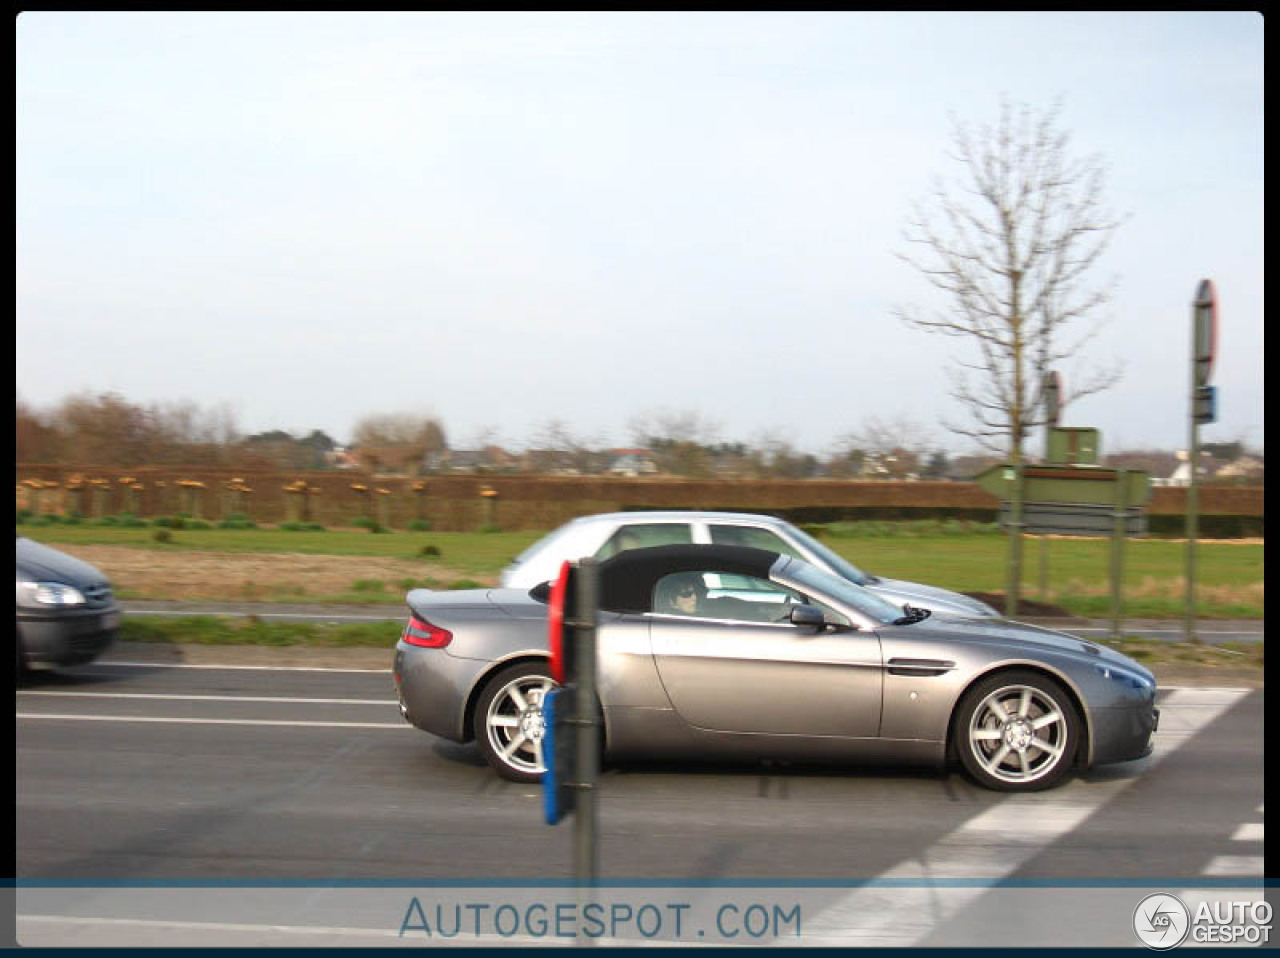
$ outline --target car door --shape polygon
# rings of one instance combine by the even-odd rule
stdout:
[[[806,597],[761,578],[745,584],[735,575],[731,595],[717,596],[714,586],[708,595],[714,608],[709,614],[692,615],[650,612],[650,640],[660,679],[675,711],[692,726],[715,731],[857,737],[878,736],[883,682],[879,638],[870,631],[826,632],[765,619],[785,617],[785,601],[803,601]],[[746,602],[739,597],[749,593],[773,593],[769,602]],[[703,578],[717,582],[710,571]]]

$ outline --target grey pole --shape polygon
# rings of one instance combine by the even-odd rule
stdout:
[[[577,788],[574,817],[574,878],[581,885],[594,885],[598,879],[599,863],[597,840],[598,829],[597,788],[599,776],[599,734],[596,703],[596,628],[599,586],[598,562],[591,558],[583,558],[578,563],[575,641],[576,687],[576,761],[575,776]],[[589,941],[581,936],[578,941]]]
[[[1040,598],[1043,603],[1047,603],[1048,599],[1048,544],[1047,535],[1041,534],[1039,537],[1039,554],[1040,562],[1039,573],[1040,577],[1039,582],[1039,586]]]
[[[1197,359],[1198,345],[1197,324],[1193,305],[1189,441],[1188,459],[1189,463],[1189,480],[1186,503],[1186,534],[1187,540],[1186,563],[1186,593],[1184,627],[1184,639],[1189,642],[1197,641],[1195,623],[1196,540],[1198,536],[1198,507],[1197,468],[1199,456],[1198,423],[1197,419],[1198,365]]]
[[[1121,639],[1123,591],[1123,552],[1126,532],[1127,484],[1127,471],[1122,469],[1117,471],[1117,477],[1113,520],[1111,572],[1112,586],[1112,604],[1113,608],[1111,634],[1112,638],[1116,640]]]
[[[1014,465],[1013,495],[1011,503],[1011,516],[1008,524],[1010,532],[1010,546],[1009,573],[1005,613],[1008,618],[1017,615],[1021,578],[1021,568],[1023,513],[1023,464],[1020,458]]]

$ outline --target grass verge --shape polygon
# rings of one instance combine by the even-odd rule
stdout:
[[[168,618],[128,616],[122,621],[120,641],[131,642],[241,646],[248,645],[274,647],[306,646],[331,648],[336,647],[393,648],[403,627],[397,622],[371,623],[304,623],[263,621],[255,616],[229,617],[195,615]]]

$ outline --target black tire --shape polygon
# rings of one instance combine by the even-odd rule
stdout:
[[[485,758],[500,776],[511,781],[526,783],[540,782],[544,767],[541,754],[542,731],[540,702],[542,694],[554,686],[546,662],[526,662],[500,670],[487,683],[476,701],[472,716],[475,737]]]
[[[952,733],[956,752],[966,772],[981,785],[997,791],[1038,791],[1054,786],[1073,770],[1083,724],[1070,697],[1059,683],[1039,673],[1022,670],[1001,672],[981,679],[966,691],[956,711]]]

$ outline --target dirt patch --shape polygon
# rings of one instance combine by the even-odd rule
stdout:
[[[263,598],[291,594],[300,597],[334,595],[350,591],[357,580],[382,580],[393,592],[402,580],[434,579],[445,584],[457,578],[457,573],[443,566],[423,561],[380,557],[303,554],[187,552],[175,553],[106,545],[58,545],[59,550],[93,564],[108,576],[114,588],[158,600],[223,600]]]
[[[1020,596],[1018,600],[1018,618],[1076,618],[1074,614],[1057,606],[1028,599]],[[968,596],[991,606],[1003,614],[1005,607],[1005,596],[1001,594],[980,592],[966,592]]]

